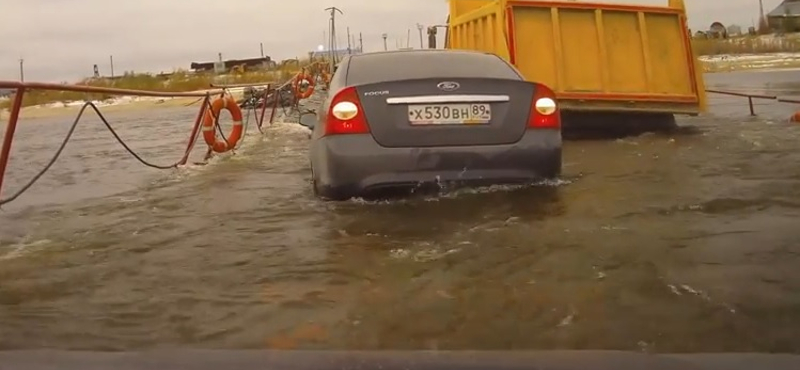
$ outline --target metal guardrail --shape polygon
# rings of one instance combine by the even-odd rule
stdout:
[[[77,85],[30,82],[6,81],[0,81],[0,88],[9,89],[15,89],[14,99],[11,106],[10,113],[3,140],[2,147],[0,147],[0,192],[3,188],[3,184],[17,127],[25,93],[30,90],[68,91],[72,92],[151,97],[163,97],[167,98],[182,97],[196,97],[203,100],[195,121],[184,155],[172,166],[185,165],[196,142],[204,114],[212,95],[222,94],[225,90],[212,90],[200,92],[166,92],[113,88]],[[90,106],[98,112],[96,107],[91,102],[87,102],[81,112]]]
[[[752,94],[720,90],[712,89],[706,89],[706,92],[718,94],[723,95],[743,97],[748,99],[749,110],[751,116],[756,116],[753,101],[755,99],[770,100],[790,102],[795,102],[800,103],[800,101],[793,101],[783,100],[779,99],[776,95]]]

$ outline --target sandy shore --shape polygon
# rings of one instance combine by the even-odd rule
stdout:
[[[800,68],[800,53],[773,53],[769,54],[754,54],[702,56],[698,58],[702,64],[704,72],[714,73],[723,72],[729,72],[751,70],[765,70],[788,69]]]
[[[162,99],[155,99],[131,101],[110,105],[97,105],[101,112],[118,112],[156,109],[169,107],[188,106],[192,105],[197,107],[200,103],[200,98],[185,98]],[[73,104],[66,106],[36,106],[26,107],[21,110],[20,119],[30,119],[76,115],[79,111],[82,104]],[[7,109],[0,112],[0,119],[7,120],[10,113]],[[231,91],[233,96],[238,99],[241,94],[237,91]]]

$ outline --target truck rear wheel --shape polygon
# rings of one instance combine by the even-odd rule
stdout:
[[[617,138],[640,135],[647,132],[674,132],[678,127],[674,115],[667,113],[644,113],[610,112],[568,111],[562,112],[563,134],[566,139],[601,138]]]

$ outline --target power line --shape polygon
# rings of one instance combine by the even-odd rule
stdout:
[[[416,25],[419,33],[419,37],[420,49],[422,49],[424,48],[423,43],[423,30],[424,26],[421,24],[417,23]]]
[[[342,15],[344,14],[339,8],[335,7],[331,7],[324,9],[330,12],[330,36],[329,45],[330,65],[330,69],[332,73],[337,62],[336,47],[336,39],[335,16],[336,12]]]
[[[351,54],[352,52],[352,48],[350,30],[348,26],[346,30],[347,32],[347,46],[348,54]]]

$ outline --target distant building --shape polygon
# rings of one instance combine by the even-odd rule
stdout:
[[[348,55],[361,54],[362,50],[359,48],[344,48],[342,49],[338,49],[333,51],[337,59],[340,59]],[[325,59],[329,58],[331,54],[329,50],[318,50],[309,52],[310,59]]]
[[[713,22],[709,28],[708,35],[709,38],[727,38],[728,36],[727,30],[726,28],[722,23],[718,22]]]
[[[215,65],[216,65],[225,71],[229,71],[234,68],[242,66],[244,70],[261,69],[266,69],[272,65],[272,61],[270,57],[267,56],[262,58],[258,58],[235,60],[226,60],[221,63],[219,62],[193,62],[190,66],[191,70],[198,72],[206,72],[215,71]]]
[[[767,22],[770,29],[774,31],[785,32],[796,32],[800,31],[800,0],[784,0],[781,4],[767,14]]]
[[[732,37],[741,36],[742,34],[742,27],[741,27],[737,25],[731,25],[727,27],[727,35],[728,37]]]

